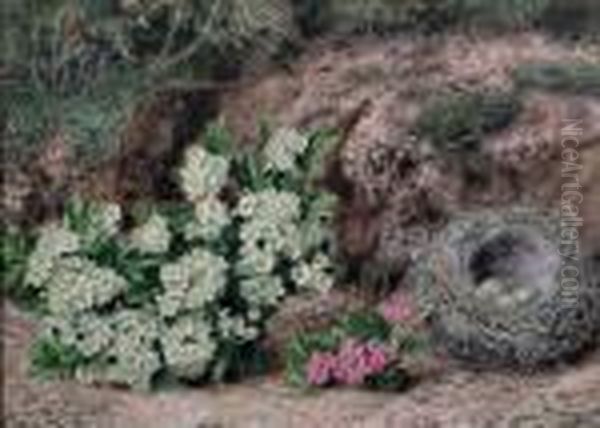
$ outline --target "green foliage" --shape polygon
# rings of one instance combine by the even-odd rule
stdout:
[[[582,95],[600,96],[600,65],[596,64],[588,63],[562,64],[558,63],[535,63],[520,66],[514,73],[514,78],[518,87],[526,89],[528,88],[539,89],[555,92]]]
[[[320,0],[291,0],[295,19],[298,24],[299,28],[303,35],[310,37],[323,32],[331,26],[331,2]]]
[[[286,379],[288,383],[296,387],[303,388],[308,388],[308,383],[306,375],[306,366],[311,356],[315,352],[326,352],[338,348],[344,337],[344,331],[335,327],[328,330],[318,332],[306,333],[301,333],[294,336],[286,346],[285,355],[285,367]]]
[[[42,378],[67,377],[71,377],[75,375],[77,369],[86,363],[85,357],[73,347],[66,346],[50,338],[44,338],[35,342],[30,351],[31,364],[35,375]]]
[[[377,340],[381,342],[386,342],[389,338],[391,327],[388,323],[379,313],[372,311],[356,311],[346,316],[340,321],[339,326],[344,332],[347,335],[362,340]]]
[[[597,38],[600,34],[600,28],[598,24],[600,21],[600,4],[594,0],[572,0],[568,1],[560,0],[548,0],[549,4],[544,13],[542,19],[542,23],[543,27],[552,33],[559,36],[566,36],[583,38],[588,37]]]
[[[430,0],[329,0],[322,6],[312,7],[312,15],[316,21],[316,27],[325,26],[336,31],[368,33],[384,33],[406,29],[415,29],[429,31],[443,29],[453,22],[452,11],[448,6],[446,1]]]
[[[600,17],[600,8],[595,0],[576,0],[567,2],[561,0],[372,0],[293,0],[297,20],[306,35],[331,31],[385,33],[390,31],[405,30],[443,31],[454,28],[484,30],[516,30],[536,28],[544,28],[561,35],[585,35],[598,33],[597,24]]]
[[[375,391],[394,392],[402,391],[409,387],[411,380],[405,371],[404,371],[392,366],[379,375],[367,378],[366,383],[366,387]]]
[[[2,256],[0,260],[0,270],[2,273],[2,294],[11,298],[18,303],[27,305],[31,308],[35,308],[36,298],[25,288],[21,286],[24,278],[27,266],[27,260],[33,248],[35,240],[31,234],[25,231],[3,228],[0,237],[0,242],[2,249]]]
[[[232,134],[224,127],[218,123],[209,123],[203,133],[202,142],[205,148],[211,153],[224,156],[231,156],[236,147],[234,147],[234,142]]]
[[[301,28],[308,34],[329,31],[384,33],[391,31],[405,30],[442,31],[457,27],[466,28],[509,30],[536,27],[545,16],[552,0],[498,0],[494,1],[484,0],[331,0],[325,1],[303,0],[294,0],[294,5]]]
[[[6,16],[7,37],[3,38],[3,78],[0,84],[5,91],[0,106],[0,115],[7,120],[3,138],[8,149],[21,152],[34,150],[58,131],[81,161],[98,162],[117,152],[121,132],[131,113],[148,96],[175,80],[191,87],[199,80],[219,80],[242,62],[253,59],[256,52],[275,53],[294,32],[288,0],[218,0],[213,2],[191,0],[177,1],[147,1],[118,2],[111,0],[30,0],[16,1],[10,0],[2,11]]]
[[[141,95],[148,90],[148,77],[138,65],[127,63],[115,46],[97,36],[90,36],[75,43],[66,38],[61,22],[64,18],[65,10],[61,8],[55,13],[54,20],[37,22],[32,16],[32,32],[23,36],[28,47],[18,59],[6,66],[16,74],[15,80],[8,82],[2,108],[7,116],[7,143],[11,149],[21,151],[25,148],[36,148],[58,131],[81,160],[99,160],[114,153],[117,147],[119,131],[128,118],[128,114],[137,103]]]
[[[424,109],[416,123],[416,132],[419,136],[427,138],[439,149],[446,152],[477,152],[484,136],[503,129],[510,125],[521,110],[520,100],[513,94],[498,92],[479,92],[475,93],[458,93],[435,99]]]
[[[452,10],[454,15],[463,23],[485,29],[490,27],[504,29],[530,27],[539,22],[548,5],[550,0],[498,0],[494,1],[484,0],[447,0],[448,8]]]

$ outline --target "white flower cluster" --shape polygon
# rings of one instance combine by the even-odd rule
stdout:
[[[168,251],[171,239],[171,235],[165,218],[157,214],[153,214],[147,221],[147,222],[132,231],[130,237],[130,243],[132,247],[144,253],[153,254],[161,254]]]
[[[282,128],[274,132],[264,148],[265,166],[266,170],[271,170],[284,172],[294,170],[298,157],[303,154],[308,147],[308,139],[304,136],[294,129]]]
[[[40,233],[35,250],[29,257],[25,280],[25,284],[38,289],[42,288],[51,277],[57,261],[61,258],[62,255],[77,251],[80,247],[80,241],[78,236],[64,228],[60,226],[52,224],[43,228]]]
[[[96,315],[91,313],[75,314],[68,316],[62,314],[53,317],[46,320],[47,336],[59,338],[61,344],[77,349],[81,354],[87,358],[91,358],[96,356],[109,348],[112,343],[114,334],[111,324],[108,319]]]
[[[105,239],[115,236],[119,231],[122,218],[122,212],[121,208],[118,204],[110,203],[102,203],[94,206],[93,210],[88,219],[87,233],[83,240],[91,243],[97,239]]]
[[[236,212],[244,221],[241,226],[240,232],[241,246],[239,252],[239,258],[235,267],[236,273],[241,277],[239,289],[241,295],[252,308],[274,307],[285,294],[285,289],[281,278],[274,274],[274,270],[281,257],[296,259],[301,255],[298,251],[299,232],[296,225],[300,216],[300,202],[298,196],[292,193],[269,190],[257,193],[245,195],[239,202]]]
[[[296,194],[289,192],[280,192],[273,190],[266,190],[261,192],[248,194],[241,198],[234,212],[243,220],[240,231],[241,246],[240,251],[240,259],[237,264],[236,269],[238,273],[246,276],[270,274],[281,256],[296,260],[300,255],[298,243],[301,239],[297,225],[300,215],[300,199]]]
[[[271,190],[248,194],[241,198],[235,210],[236,215],[243,220],[240,231],[241,247],[239,253],[240,257],[235,266],[236,273],[242,277],[240,284],[240,293],[251,307],[274,307],[285,294],[285,290],[282,279],[273,273],[281,256],[293,262],[292,278],[300,290],[325,292],[333,285],[333,278],[328,272],[332,266],[328,258],[323,252],[314,257],[311,263],[301,261],[307,251],[315,250],[327,237],[323,225],[319,217],[301,222],[300,199],[295,193]]]
[[[224,228],[229,225],[231,220],[227,206],[217,198],[211,195],[197,202],[194,207],[195,217],[194,221],[188,224],[185,233],[188,240],[199,238],[209,241],[217,240],[221,235]]]
[[[106,305],[127,289],[128,285],[127,281],[115,273],[112,269],[98,267],[92,262],[80,257],[70,257],[59,260],[47,285],[48,310],[54,314],[70,314]]]
[[[160,357],[155,348],[159,338],[159,327],[154,317],[139,310],[124,310],[110,315],[99,315],[93,312],[51,318],[47,322],[45,337],[56,339],[63,345],[71,347],[93,362],[78,368],[76,377],[85,382],[106,381],[131,386],[136,389],[145,390],[150,388],[152,377],[162,367]]]
[[[227,281],[227,273],[228,265],[224,259],[205,250],[197,249],[181,257],[178,261],[162,266],[160,273],[160,278],[165,291],[158,299],[159,313],[166,318],[173,317],[184,311],[202,309],[206,304],[211,302],[223,292]]]
[[[190,380],[195,380],[203,376],[206,372],[209,364],[212,360],[217,349],[217,344],[211,335],[212,327],[208,324],[198,315],[189,315],[178,318],[172,326],[166,328],[162,335],[161,342],[166,363],[171,372],[180,378]]]
[[[76,372],[79,379],[94,379],[145,388],[149,387],[154,376],[162,370],[185,380],[201,380],[220,363],[217,359],[224,346],[248,344],[260,338],[265,319],[290,291],[324,292],[333,285],[332,265],[326,254],[330,220],[330,201],[315,194],[299,194],[278,188],[278,175],[265,174],[261,191],[248,191],[243,183],[238,183],[242,194],[235,205],[219,198],[228,180],[230,165],[228,158],[211,154],[199,145],[187,150],[184,165],[180,171],[181,187],[194,211],[194,218],[183,225],[183,242],[176,242],[164,217],[155,214],[125,237],[117,235],[121,218],[120,208],[109,205],[96,211],[84,212],[91,215],[82,227],[73,227],[75,234],[62,227],[52,226],[44,229],[29,262],[26,282],[40,290],[48,309],[50,330],[54,339],[78,351],[87,360]],[[297,159],[308,148],[308,141],[295,131],[283,129],[275,133],[261,154],[271,170],[283,172],[296,168]],[[161,256],[149,258],[131,257],[128,253],[113,267],[114,259],[104,251],[112,246],[89,246],[96,238],[115,236],[115,246]]]
[[[269,189],[254,193],[247,193],[241,197],[236,207],[235,212],[238,216],[245,220],[274,221],[279,224],[286,222],[295,222],[299,220],[300,214],[300,199],[298,195],[292,192],[280,191],[273,189]]]
[[[240,285],[240,293],[251,307],[259,308],[264,307],[272,307],[276,305],[285,294],[285,291],[282,280],[279,276],[271,275],[263,275],[241,280]]]
[[[296,284],[301,289],[322,292],[326,292],[330,290],[333,285],[333,276],[329,273],[332,269],[331,260],[324,253],[319,253],[314,257],[310,263],[304,262],[294,267],[292,274],[292,278]]]
[[[229,161],[225,158],[221,156],[211,154],[199,145],[194,145],[187,150],[185,157],[185,162],[180,171],[181,185],[183,191],[190,202],[196,202],[208,196],[218,193],[226,184],[229,172]]]
[[[156,350],[157,342],[160,336],[159,326],[154,317],[139,310],[129,310],[117,313],[112,323],[114,333],[113,342],[105,354],[107,365],[105,371],[105,378],[112,382],[129,385],[137,389],[149,389],[153,375],[162,367],[159,355]]]

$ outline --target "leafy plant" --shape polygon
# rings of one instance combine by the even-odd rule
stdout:
[[[437,148],[446,152],[475,152],[479,150],[480,143],[485,135],[501,130],[509,126],[521,110],[520,100],[513,94],[500,92],[478,92],[474,93],[457,93],[433,99],[425,108],[418,119],[416,125],[416,134],[429,139]]]
[[[342,318],[340,322],[340,327],[346,334],[351,336],[360,340],[375,340],[383,342],[388,341],[391,330],[391,327],[387,321],[378,313],[369,311],[365,312],[359,311]]]
[[[447,5],[463,23],[481,28],[487,28],[492,27],[504,29],[530,27],[535,26],[540,20],[547,8],[551,0],[499,0],[491,2],[486,0],[448,0]]]
[[[159,379],[175,378],[188,382],[229,379],[246,374],[250,370],[264,370],[266,358],[259,344],[266,321],[286,294],[326,291],[334,282],[329,211],[334,207],[325,193],[309,184],[320,149],[312,146],[321,140],[308,138],[292,129],[275,130],[255,152],[236,153],[228,133],[214,125],[209,127],[201,143],[190,147],[178,172],[186,206],[151,209],[142,222],[129,230],[123,230],[121,210],[117,205],[92,203],[75,200],[68,205],[62,223],[44,226],[29,260],[24,282],[25,287],[38,295],[47,311],[44,320],[47,327],[40,337],[33,364],[41,371],[60,369],[84,381],[113,382],[139,388],[150,388]],[[251,166],[251,176],[238,173]],[[72,357],[71,349],[82,359]]]
[[[302,388],[342,385],[361,386],[381,390],[402,390],[408,385],[410,376],[402,366],[402,357],[397,352],[391,335],[394,327],[375,311],[357,311],[346,316],[329,328],[321,331],[300,333],[293,337],[286,349],[286,374],[288,382]]]
[[[34,373],[42,377],[50,378],[53,377],[67,377],[74,376],[78,367],[85,363],[85,357],[73,347],[65,346],[58,342],[47,339],[41,339],[35,343],[30,351],[30,356],[34,369]]]
[[[0,260],[0,270],[2,273],[2,294],[11,298],[18,303],[33,307],[35,306],[35,299],[27,289],[21,286],[27,269],[27,262],[29,255],[33,249],[35,241],[34,237],[29,233],[25,231],[8,228],[3,228],[0,239],[2,250],[2,256]]]

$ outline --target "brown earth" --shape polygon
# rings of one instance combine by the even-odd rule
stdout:
[[[580,209],[585,221],[586,243],[597,251],[600,234],[600,179],[600,99],[591,97],[530,91],[525,94],[524,108],[513,125],[483,142],[483,152],[490,155],[492,163],[485,172],[489,183],[477,188],[442,156],[433,152],[427,141],[415,141],[410,129],[429,98],[452,90],[513,89],[512,73],[522,64],[549,62],[568,64],[582,61],[600,63],[600,48],[596,45],[568,45],[535,33],[520,33],[498,38],[473,38],[457,35],[423,39],[404,37],[388,40],[341,41],[325,43],[304,56],[290,68],[261,77],[223,96],[221,117],[242,141],[252,141],[257,134],[256,115],[268,117],[276,124],[307,128],[332,126],[342,131],[339,173],[346,182],[342,189],[343,202],[339,219],[342,248],[359,263],[365,258],[375,258],[379,267],[389,265],[401,266],[430,239],[430,235],[454,212],[474,207],[514,203],[559,204],[563,182],[561,159],[561,131],[565,117],[581,120],[582,129],[579,163],[584,166],[579,175],[584,201]]]
[[[7,303],[2,333],[4,352],[4,401],[5,423],[8,428],[84,427],[89,428],[240,428],[244,427],[277,428],[311,427],[336,428],[362,427],[367,428],[507,428],[511,427],[576,428],[600,428],[600,354],[592,355],[574,367],[558,369],[552,373],[525,376],[512,373],[476,373],[454,368],[441,376],[428,378],[408,392],[401,394],[372,393],[348,390],[333,390],[308,394],[287,388],[278,376],[246,382],[240,385],[169,391],[146,395],[107,388],[86,387],[70,382],[41,382],[27,374],[27,348],[35,331],[35,323]]]

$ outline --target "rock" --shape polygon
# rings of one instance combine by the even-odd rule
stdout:
[[[459,35],[433,40],[397,36],[385,41],[366,39],[349,44],[334,42],[319,43],[288,69],[260,78],[223,96],[222,118],[243,141],[252,141],[258,133],[255,117],[257,110],[282,125],[312,129],[323,127],[342,128],[346,118],[356,111],[361,112],[345,135],[340,151],[341,169],[351,188],[343,194],[339,218],[339,235],[342,248],[356,266],[375,282],[388,282],[380,276],[389,276],[395,288],[406,268],[454,214],[475,207],[516,203],[526,201],[538,206],[554,205],[559,201],[563,182],[560,160],[562,119],[573,116],[584,119],[586,145],[582,145],[581,157],[584,168],[581,178],[584,201],[581,207],[588,247],[597,247],[600,241],[599,198],[600,144],[593,143],[600,121],[600,101],[592,97],[530,91],[524,95],[523,110],[512,124],[502,131],[487,136],[482,143],[482,154],[492,160],[484,171],[487,183],[473,190],[473,184],[460,175],[460,169],[445,157],[427,147],[427,142],[414,139],[413,129],[427,99],[449,89],[471,93],[487,88],[509,93],[515,88],[514,73],[522,65],[540,63],[595,63],[598,57],[598,47],[583,45],[577,49],[571,49],[539,34],[525,33],[497,38],[475,39]]]

